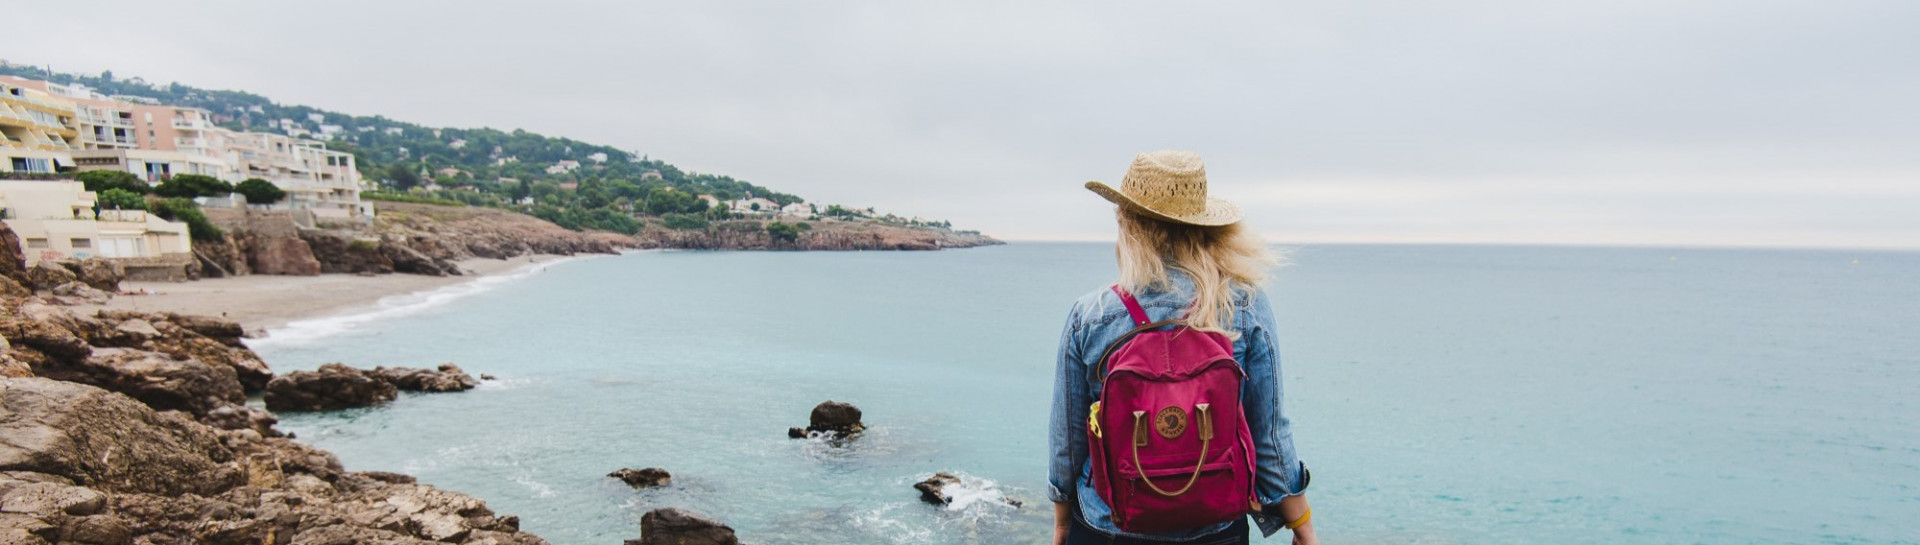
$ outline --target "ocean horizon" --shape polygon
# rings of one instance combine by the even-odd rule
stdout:
[[[1025,243],[943,252],[646,252],[545,261],[513,273],[389,299],[359,313],[299,321],[250,343],[281,373],[338,361],[358,367],[451,363],[500,378],[463,394],[407,395],[384,407],[325,413],[282,413],[282,428],[335,453],[350,470],[396,471],[481,498],[557,545],[600,543],[637,537],[639,514],[658,507],[685,507],[728,522],[749,543],[1046,543],[1052,517],[1045,498],[1047,413],[1058,331],[1073,298],[1106,285],[1115,274],[1110,243]],[[1919,382],[1920,253],[1882,250],[1729,249],[1576,246],[1335,244],[1292,246],[1272,285],[1289,411],[1302,457],[1314,471],[1315,525],[1327,543],[1913,543],[1920,504],[1920,443],[1910,393]],[[871,431],[847,446],[785,437],[816,403],[831,399],[860,405]],[[922,503],[911,484],[937,471],[959,472],[975,482],[945,509]],[[622,467],[664,467],[675,475],[669,487],[637,491],[604,475]]]

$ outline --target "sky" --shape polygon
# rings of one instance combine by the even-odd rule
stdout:
[[[1111,240],[1113,207],[1081,187],[1088,179],[1116,183],[1136,152],[1189,149],[1205,158],[1212,194],[1245,207],[1249,224],[1274,241],[1920,248],[1920,8],[1913,0],[1547,2],[1511,0],[1193,3],[1095,2],[497,2],[90,2],[86,11],[58,2],[0,0],[9,27],[0,36],[0,58],[54,69],[255,92],[279,101],[438,126],[517,128],[631,149],[695,171],[730,175],[810,199],[946,220],[1011,240]]]

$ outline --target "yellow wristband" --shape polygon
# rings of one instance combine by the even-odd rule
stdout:
[[[1299,518],[1284,525],[1288,530],[1295,529],[1305,524],[1310,520],[1312,513],[1311,508],[1308,508],[1306,512]]]

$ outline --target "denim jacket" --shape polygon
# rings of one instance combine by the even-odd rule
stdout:
[[[1091,402],[1099,400],[1102,383],[1094,370],[1103,348],[1134,326],[1123,304],[1111,290],[1103,287],[1078,299],[1069,314],[1060,342],[1050,422],[1049,498],[1055,502],[1077,502],[1077,513],[1088,526],[1104,533],[1150,539],[1179,540],[1222,531],[1230,522],[1173,533],[1137,534],[1120,531],[1111,521],[1111,509],[1092,487],[1086,430]],[[1263,505],[1274,505],[1285,497],[1302,493],[1304,466],[1294,450],[1290,422],[1283,411],[1280,360],[1276,349],[1275,319],[1266,293],[1258,288],[1243,290],[1236,299],[1232,329],[1240,335],[1234,342],[1234,356],[1248,375],[1240,391],[1256,453],[1255,493]],[[1194,291],[1190,277],[1173,269],[1167,290],[1149,290],[1134,294],[1153,320],[1179,317],[1191,303]],[[1270,536],[1285,524],[1277,517],[1252,515],[1264,534]]]

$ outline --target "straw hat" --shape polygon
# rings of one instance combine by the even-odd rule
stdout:
[[[1085,187],[1112,202],[1137,213],[1163,221],[1202,226],[1221,226],[1236,223],[1242,219],[1243,213],[1238,206],[1224,200],[1209,198],[1204,165],[1196,153],[1185,151],[1156,151],[1136,155],[1117,190],[1099,181],[1088,181]]]

